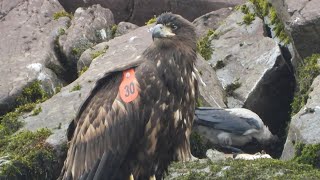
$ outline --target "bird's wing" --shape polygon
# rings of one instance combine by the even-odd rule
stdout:
[[[234,134],[245,135],[248,131],[249,130],[257,131],[261,128],[258,122],[253,118],[246,118],[234,115],[230,113],[230,112],[223,109],[219,109],[207,107],[200,107],[202,108],[197,108],[195,111],[195,123],[198,124],[227,132]]]
[[[75,127],[73,135],[73,139],[70,144],[67,158],[63,169],[61,175],[63,179],[94,179],[104,177],[112,177],[121,164],[121,163],[134,139],[137,131],[144,127],[144,122],[142,122],[142,118],[139,118],[139,96],[133,101],[129,103],[124,103],[120,98],[119,93],[119,88],[122,78],[122,72],[114,72],[99,80],[90,95],[80,109],[79,114],[75,121],[77,124]],[[139,88],[139,84],[135,80],[135,87]]]

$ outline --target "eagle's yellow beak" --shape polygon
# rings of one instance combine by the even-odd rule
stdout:
[[[153,40],[155,38],[166,38],[170,37],[175,36],[175,35],[170,28],[161,24],[158,24],[152,28],[152,36]]]

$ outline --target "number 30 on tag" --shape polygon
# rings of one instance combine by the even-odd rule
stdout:
[[[121,83],[119,89],[120,96],[123,101],[127,103],[128,103],[136,99],[138,95],[138,89],[137,89],[135,84],[134,81],[136,81],[135,74],[135,73],[134,69],[131,69],[123,71],[123,75]]]

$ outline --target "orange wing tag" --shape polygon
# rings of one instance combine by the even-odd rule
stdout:
[[[135,73],[134,69],[131,69],[123,71],[123,76],[121,84],[120,83],[119,91],[121,99],[125,102],[128,103],[136,99],[138,95],[138,89],[136,88],[136,84],[133,82],[136,81]]]

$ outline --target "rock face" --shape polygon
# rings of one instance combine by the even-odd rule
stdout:
[[[218,10],[210,12],[195,19],[193,22],[196,28],[196,33],[198,37],[200,37],[206,34],[209,29],[214,30],[216,30],[223,22],[232,12],[233,9],[231,8],[223,8]]]
[[[79,7],[87,7],[94,4],[101,4],[102,7],[109,8],[114,14],[116,22],[124,21],[128,21],[138,25],[143,25],[149,19],[155,15],[159,15],[164,12],[171,12],[179,14],[191,21],[200,16],[206,13],[222,8],[228,7],[232,7],[236,5],[241,4],[245,2],[244,0],[163,0],[165,1],[151,0],[147,1],[143,0],[103,0],[105,1],[97,0],[78,0],[74,1],[64,0],[58,0],[67,11],[74,11]]]
[[[281,19],[284,23],[287,31],[290,32],[292,38],[294,42],[296,48],[302,58],[309,56],[315,53],[319,53],[320,51],[320,10],[319,12],[320,5],[319,1],[315,0],[269,0],[273,5],[276,9]]]
[[[128,22],[120,22],[117,26],[117,31],[116,29],[115,36],[117,37],[125,34],[133,30],[138,28],[139,26],[136,25]]]
[[[217,70],[217,75],[223,86],[227,90],[228,100],[227,104],[229,108],[238,107],[244,107],[253,111],[259,115],[270,128],[272,132],[277,134],[277,129],[281,126],[285,125],[283,121],[288,114],[290,101],[291,100],[294,86],[294,80],[290,66],[285,60],[278,45],[270,38],[266,37],[264,27],[262,20],[256,17],[252,24],[248,25],[243,24],[243,13],[236,11],[228,17],[220,27],[216,31],[218,37],[212,40],[211,45],[214,51],[212,57],[209,61]]]
[[[314,81],[311,88],[314,90],[309,94],[309,98],[306,104],[296,115],[292,117],[292,119],[290,123],[289,130],[287,138],[281,158],[285,160],[288,160],[293,158],[295,154],[295,146],[294,148],[295,143],[301,142],[305,144],[320,144],[320,105],[320,75]]]
[[[108,9],[103,8],[99,5],[94,5],[88,8],[78,8],[75,12],[74,17],[71,22],[71,26],[64,32],[67,32],[59,37],[59,45],[62,53],[66,58],[67,62],[67,66],[72,70],[75,66],[81,55],[85,50],[93,46],[98,43],[112,39],[111,29],[114,22],[113,16],[112,12]]]
[[[55,45],[55,40],[58,35],[58,29],[66,27],[67,23],[66,19],[53,20],[53,15],[55,12],[63,10],[60,4],[55,1],[48,0],[20,1],[15,1],[5,0],[1,2],[0,14],[0,37],[1,41],[0,46],[0,59],[1,63],[0,70],[0,115],[3,114],[15,106],[15,99],[21,92],[24,87],[37,79],[42,81],[42,86],[48,93],[53,94],[55,87],[60,86],[62,82],[57,77],[55,73],[51,70],[54,65],[58,69],[64,70],[61,64],[59,61],[54,49]]]

